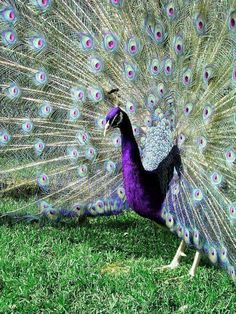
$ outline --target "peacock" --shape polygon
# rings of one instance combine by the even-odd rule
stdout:
[[[197,251],[189,275],[194,276],[202,254],[207,255],[212,263],[223,267],[236,283],[236,38],[236,5],[234,0],[97,0],[0,0],[0,6],[0,170],[0,194],[2,199],[10,195],[28,197],[27,204],[9,212],[2,210],[0,218],[33,221],[49,220],[54,223],[73,220],[78,221],[87,216],[116,215],[132,208],[140,215],[168,228],[180,238],[180,245],[171,263],[165,267],[173,269],[178,266],[186,244]]]

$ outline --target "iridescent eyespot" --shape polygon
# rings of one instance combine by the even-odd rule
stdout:
[[[169,2],[166,6],[165,10],[166,10],[167,17],[171,20],[175,19],[176,17],[176,8],[174,2],[170,1],[172,2]]]
[[[94,39],[90,34],[83,33],[79,33],[80,47],[84,52],[90,51],[94,49],[95,48]]]
[[[72,121],[77,121],[80,117],[80,112],[78,108],[76,107],[72,107],[69,111],[69,120]]]
[[[42,105],[41,105],[39,109],[39,113],[40,117],[44,118],[48,118],[52,113],[53,109],[51,105],[48,101],[44,101]]]
[[[78,202],[72,205],[72,209],[77,216],[82,216],[85,212],[85,207],[83,203]]]
[[[183,37],[181,35],[177,35],[174,37],[173,44],[174,50],[176,55],[178,56],[183,54],[184,50],[184,48]]]
[[[47,72],[43,69],[39,69],[34,75],[33,77],[33,81],[37,86],[41,86],[45,85],[48,81],[48,76]]]
[[[219,255],[221,262],[225,264],[228,263],[227,249],[225,247],[221,247],[220,250]]]
[[[230,265],[228,267],[228,272],[234,283],[236,283],[236,268],[234,266]]]
[[[196,30],[199,35],[201,35],[205,33],[206,24],[204,19],[202,15],[199,13],[194,16],[193,23]]]
[[[220,186],[222,184],[223,178],[221,174],[217,172],[213,172],[210,177],[212,185],[216,187]]]
[[[183,111],[185,116],[189,116],[192,110],[193,106],[193,104],[191,103],[187,103],[184,108]]]
[[[102,214],[103,213],[105,209],[105,205],[103,201],[102,200],[98,200],[95,204],[95,209],[97,213]]]
[[[119,135],[114,135],[112,138],[112,142],[113,146],[117,148],[121,146],[121,136]]]
[[[67,150],[66,154],[69,159],[74,162],[75,161],[77,161],[80,156],[80,154],[77,148],[75,147],[68,147]]]
[[[52,2],[52,0],[31,0],[31,1],[33,4],[35,6],[43,11],[47,10],[50,6]]]
[[[130,81],[134,81],[137,77],[138,68],[137,67],[135,64],[133,64],[125,62],[124,65],[124,69],[123,73],[126,80]]]
[[[0,128],[0,146],[2,146],[7,145],[10,141],[11,137],[7,131],[2,129],[2,131]]]
[[[169,58],[166,58],[164,61],[164,72],[166,76],[169,76],[173,74],[174,70],[174,63],[173,59]]]
[[[173,215],[169,214],[166,215],[166,221],[165,219],[166,223],[166,226],[171,229],[174,227],[174,220]]]
[[[89,87],[88,90],[88,96],[89,98],[92,102],[97,103],[103,100],[104,98],[104,96],[102,88],[95,86],[93,87]]]
[[[236,221],[236,202],[229,205],[229,211],[230,217],[232,220],[233,218],[236,223]]]
[[[185,135],[182,133],[180,135],[179,133],[178,139],[178,143],[180,146],[183,145],[186,139]]]
[[[121,8],[123,6],[124,2],[124,0],[110,0],[110,4],[113,6],[117,8]]]
[[[153,38],[154,40],[158,45],[163,44],[167,36],[167,35],[164,28],[163,24],[159,21],[155,24],[153,31]]]
[[[32,122],[29,120],[28,120],[24,122],[21,127],[22,127],[22,131],[25,133],[31,133],[31,130],[32,132],[34,126]]]
[[[176,231],[179,238],[182,238],[184,233],[184,229],[179,223],[176,227]]]
[[[76,135],[76,139],[78,143],[82,146],[83,146],[89,142],[90,138],[89,134],[85,131],[79,131]]]
[[[210,247],[208,250],[208,256],[210,260],[213,264],[216,264],[218,260],[218,256],[217,251],[214,247]]]
[[[85,102],[86,98],[86,89],[84,87],[80,86],[79,87],[75,87],[71,88],[70,92],[71,94],[72,100],[75,102],[81,102],[81,103]]]
[[[108,52],[112,52],[112,53],[117,51],[119,42],[117,36],[113,33],[109,32],[111,33],[108,33],[104,34],[103,39],[103,48]]]
[[[151,127],[153,122],[151,116],[146,116],[144,119],[144,125],[148,127]]]
[[[166,125],[169,125],[171,127],[169,128],[174,128],[176,125],[176,118],[175,114],[173,114],[169,116],[167,121]]]
[[[5,93],[7,97],[8,98],[12,100],[16,99],[21,96],[21,91],[19,87],[16,83],[11,83],[9,87],[7,89],[6,87]]]
[[[50,209],[45,212],[45,213],[48,219],[53,220],[54,220],[54,221],[58,219],[58,217],[59,211],[53,208]]]
[[[190,234],[189,230],[185,228],[184,233],[184,241],[188,244],[192,243],[191,242]]]
[[[100,129],[104,129],[106,124],[106,119],[104,118],[100,118],[96,119],[96,124]]]
[[[135,57],[140,52],[141,46],[140,40],[134,37],[132,37],[128,39],[126,43],[126,50],[130,56]]]
[[[157,100],[154,94],[149,94],[146,99],[145,101],[146,105],[149,109],[154,109],[155,105],[157,104]]]
[[[125,189],[123,187],[119,187],[117,190],[117,193],[120,199],[123,199],[121,200],[125,199]]]
[[[41,173],[43,174],[38,175],[37,180],[38,185],[43,188],[47,187],[49,184],[49,178],[45,173]]]
[[[38,206],[42,213],[43,212],[47,212],[47,211],[52,209],[52,207],[48,202],[44,201],[40,201],[38,204]]]
[[[102,72],[104,68],[104,63],[101,57],[97,56],[92,56],[88,58],[88,67],[91,72],[95,74],[98,74]]]
[[[17,35],[15,31],[16,30],[10,29],[5,29],[7,30],[3,30],[1,33],[2,40],[4,45],[10,47],[14,45],[17,41],[18,40]]]
[[[134,125],[132,127],[134,136],[138,137],[140,134],[140,128],[138,126]]]
[[[153,59],[149,62],[148,69],[151,75],[155,77],[156,76],[162,71],[162,66],[160,61],[156,58],[154,59]]]
[[[205,137],[201,136],[197,138],[197,144],[199,148],[200,152],[201,150],[202,152],[203,148],[204,150],[207,144],[207,141]]]
[[[93,147],[88,147],[88,148],[85,153],[86,156],[88,160],[92,160],[96,157],[97,153],[96,149]]]
[[[214,70],[212,66],[208,65],[204,67],[203,74],[203,82],[206,84],[212,79],[214,74]]]
[[[14,8],[12,7],[4,7],[6,8],[2,8],[4,9],[0,11],[1,17],[3,20],[3,21],[14,24],[17,20],[17,14]]]
[[[231,32],[236,32],[236,10],[234,10],[229,14],[228,21],[228,27]]]
[[[86,164],[83,164],[79,166],[78,169],[78,173],[79,177],[83,178],[88,176],[88,168]]]
[[[203,246],[200,236],[200,234],[198,230],[195,230],[193,234],[193,242],[197,249],[201,249]]]
[[[191,69],[187,69],[183,74],[183,75],[182,79],[183,85],[187,87],[191,85],[192,81],[192,71]]]
[[[213,112],[211,105],[206,105],[203,110],[203,118],[205,122],[206,122],[210,121],[208,120],[211,116]]]
[[[28,41],[30,48],[36,52],[40,52],[44,50],[45,50],[45,49],[47,45],[46,41],[44,36],[40,34],[34,34],[36,35],[32,36],[28,39]]]
[[[39,156],[42,154],[45,148],[45,143],[40,139],[39,139],[35,141],[34,145],[35,153]]]
[[[203,195],[202,191],[198,188],[197,188],[193,190],[193,200],[198,202],[202,201],[203,197]]]
[[[106,172],[111,173],[109,174],[114,174],[116,170],[116,163],[110,160],[109,160],[105,162],[105,168]]]
[[[134,114],[136,111],[136,104],[134,102],[128,101],[126,103],[126,111],[131,114]]]
[[[236,159],[236,154],[233,148],[228,148],[225,152],[225,156],[227,164],[232,165],[235,163]]]
[[[157,86],[158,95],[161,99],[162,98],[164,97],[166,93],[166,89],[164,83],[159,83]]]

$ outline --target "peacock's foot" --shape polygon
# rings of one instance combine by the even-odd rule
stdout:
[[[169,265],[165,265],[158,268],[158,269],[162,270],[169,269],[174,269],[178,267],[179,266],[181,257],[183,257],[187,255],[183,252],[184,246],[185,245],[183,241],[182,241],[177,251],[175,256],[172,261]]]
[[[189,274],[189,275],[192,279],[194,277],[196,273],[196,268],[195,270],[191,268],[188,274]]]
[[[197,268],[199,264],[201,256],[200,252],[197,251],[195,255],[193,263],[191,268],[189,272],[190,277],[193,278],[195,276]]]
[[[158,269],[162,270],[171,269],[171,270],[177,268],[179,266],[179,262],[175,260],[173,260],[170,264],[159,267]]]

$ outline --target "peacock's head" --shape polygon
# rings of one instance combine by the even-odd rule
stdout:
[[[107,114],[106,119],[106,123],[104,131],[104,136],[106,135],[107,131],[116,128],[120,128],[123,122],[126,115],[124,111],[119,107],[120,103],[119,100],[118,89],[114,89],[107,93],[107,100],[113,105],[115,105],[115,107],[112,107]]]
[[[123,120],[124,114],[124,113],[120,107],[114,107],[110,109],[106,117],[106,123],[104,131],[104,136],[105,136],[107,131],[111,129],[118,128],[119,128]]]

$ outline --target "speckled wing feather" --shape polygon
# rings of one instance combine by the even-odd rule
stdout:
[[[146,135],[143,151],[143,157],[142,161],[145,169],[151,171],[156,169],[160,163],[169,153],[173,145],[172,135],[168,119],[162,119],[157,126],[153,126],[148,128]]]

